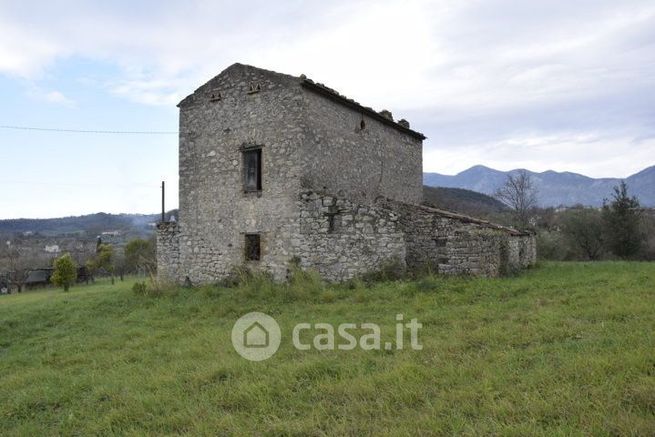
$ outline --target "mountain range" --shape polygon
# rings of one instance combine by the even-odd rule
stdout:
[[[610,198],[613,192],[613,187],[620,183],[621,179],[617,178],[592,178],[577,173],[549,171],[539,173],[526,170],[533,180],[536,188],[539,206],[545,207],[568,206],[579,204],[590,206],[601,206],[604,199]],[[510,170],[506,172],[478,165],[454,175],[445,175],[437,173],[424,173],[423,177],[424,185],[436,187],[446,187],[467,189],[491,195],[505,182],[509,174],[517,174],[521,169]],[[651,166],[639,172],[624,179],[628,186],[630,194],[637,196],[643,207],[655,207],[655,166]]]
[[[516,174],[519,169],[506,172],[479,165],[451,176],[435,173],[424,173],[424,204],[477,216],[503,211],[504,207],[500,202],[487,195],[492,195],[505,181],[508,174]],[[70,235],[84,235],[94,237],[103,232],[117,230],[124,234],[132,236],[145,236],[152,235],[154,229],[153,224],[159,220],[159,214],[112,214],[99,213],[82,216],[46,219],[14,219],[0,220],[0,236],[23,234],[35,234],[45,236]],[[602,178],[596,179],[570,172],[557,172],[551,170],[539,173],[528,171],[534,181],[538,194],[539,206],[570,206],[578,204],[590,206],[601,206],[604,199],[612,197],[613,188],[622,180],[618,178]],[[625,179],[628,185],[630,194],[637,196],[644,207],[655,207],[655,166],[651,166]],[[169,216],[178,214],[175,210],[167,212]]]
[[[11,236],[21,234],[25,236],[43,236],[48,237],[69,235],[73,236],[94,238],[104,232],[118,231],[119,233],[133,237],[146,237],[153,234],[155,224],[160,218],[161,214],[118,214],[97,213],[85,215],[57,218],[35,219],[10,219],[0,220],[0,236]],[[177,216],[177,210],[168,211],[166,217]]]

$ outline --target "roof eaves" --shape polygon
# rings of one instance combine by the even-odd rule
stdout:
[[[450,211],[440,209],[424,205],[418,205],[420,208],[442,216],[455,219],[464,222],[474,223],[486,227],[504,231],[516,236],[525,235],[530,235],[531,233],[527,231],[523,231],[495,223],[485,220]]]
[[[310,79],[304,78],[306,79],[301,79],[301,85],[306,88],[333,100],[345,106],[363,113],[368,116],[411,136],[420,140],[425,140],[426,136],[421,133],[401,125],[392,120],[381,115],[370,107],[363,106],[354,100],[346,97],[334,90],[322,84],[317,83]]]

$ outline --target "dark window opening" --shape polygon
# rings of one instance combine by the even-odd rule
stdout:
[[[260,234],[245,234],[245,259],[248,261],[256,261],[260,260],[261,255],[260,238]]]
[[[327,216],[328,220],[328,231],[329,233],[333,233],[334,232],[336,228],[335,223],[335,216],[334,214],[330,214]]]
[[[334,233],[338,229],[340,220],[338,216],[338,207],[333,205],[328,206],[328,210],[325,214],[327,219],[328,229],[328,233]]]
[[[262,153],[261,149],[254,149],[252,150],[247,150],[243,152],[244,178],[244,190],[248,192],[255,191],[261,191],[262,187],[261,174],[261,161]]]
[[[360,129],[363,130],[365,129],[366,125],[365,121],[362,119],[360,122]]]

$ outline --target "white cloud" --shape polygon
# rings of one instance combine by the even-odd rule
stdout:
[[[654,110],[644,103],[655,99],[655,3],[645,0],[520,1],[516,0],[368,1],[306,2],[294,1],[272,5],[263,1],[235,3],[198,0],[180,3],[140,2],[126,7],[117,3],[53,2],[29,6],[27,2],[0,5],[0,73],[37,80],[55,63],[73,56],[115,64],[121,74],[104,85],[111,93],[139,103],[170,106],[233,62],[245,62],[292,74],[304,73],[367,105],[392,110],[397,117],[409,118],[415,128],[427,132],[426,169],[446,171],[464,163],[563,169],[574,167],[594,174],[631,171],[643,159],[643,165],[652,164],[653,142],[635,142],[635,138],[652,136]],[[63,104],[67,98],[54,91],[47,98]]]
[[[5,17],[0,12],[0,71],[13,76],[24,77],[36,77],[40,75],[45,67],[51,63],[58,56],[66,55],[66,50],[55,42],[51,41],[46,38],[38,37],[29,34],[29,26],[20,26]]]
[[[32,100],[50,103],[50,104],[63,106],[69,108],[74,108],[77,106],[75,101],[68,97],[58,90],[46,90],[32,83],[28,85],[27,94]]]
[[[177,104],[184,96],[180,90],[179,81],[167,80],[126,79],[115,83],[110,83],[108,87],[111,92],[132,101],[148,105],[165,105],[172,106]]]
[[[43,97],[45,100],[51,103],[59,104],[70,107],[75,106],[75,102],[67,97],[62,93],[58,91],[51,91],[44,94]]]

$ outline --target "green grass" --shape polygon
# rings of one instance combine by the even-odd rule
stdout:
[[[0,432],[4,435],[102,434],[355,435],[475,434],[530,435],[653,435],[655,431],[655,263],[549,263],[515,278],[489,280],[428,277],[414,281],[324,287],[309,277],[288,286],[274,286],[256,278],[238,288],[181,289],[158,297],[137,296],[130,290],[134,280],[74,288],[69,292],[50,290],[0,297]],[[416,316],[424,326],[419,335],[424,350],[299,352],[291,344],[290,333],[296,322],[379,323],[385,340],[393,337],[396,313],[403,313],[406,320]],[[280,350],[271,359],[257,363],[242,359],[231,347],[230,332],[235,319],[250,311],[262,311],[276,318],[284,333]]]

